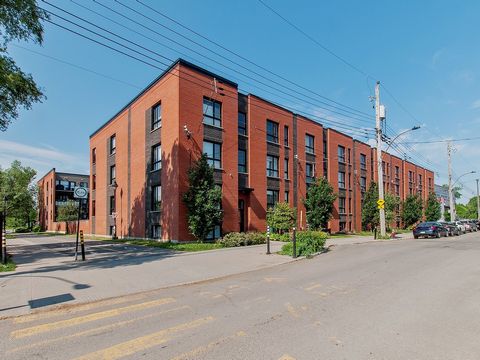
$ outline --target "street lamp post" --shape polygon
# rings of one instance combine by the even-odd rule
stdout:
[[[463,177],[470,174],[474,174],[477,172],[475,171],[470,171],[468,172],[467,172],[458,177],[457,179],[450,187],[451,190],[449,191],[450,203],[450,209],[451,221],[455,221],[456,219],[456,211],[454,203],[453,189],[456,183]]]

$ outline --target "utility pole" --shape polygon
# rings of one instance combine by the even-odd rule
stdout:
[[[450,221],[456,221],[455,214],[454,201],[453,197],[452,178],[452,163],[451,159],[452,149],[451,143],[449,140],[447,144],[448,162],[448,191],[449,195],[450,217],[451,217]]]
[[[384,201],[383,173],[382,156],[382,135],[381,120],[385,117],[383,105],[380,105],[380,83],[381,82],[377,81],[375,89],[375,99],[376,121],[377,148],[378,189],[379,193],[379,201]],[[380,233],[383,238],[386,234],[385,212],[384,205],[379,204],[380,226]]]
[[[477,191],[477,220],[480,220],[480,203],[479,186],[479,179],[476,179]]]

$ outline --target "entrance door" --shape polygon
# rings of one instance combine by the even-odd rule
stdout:
[[[245,222],[245,204],[244,200],[240,199],[238,202],[239,218],[240,232],[245,232],[245,227],[246,229]]]

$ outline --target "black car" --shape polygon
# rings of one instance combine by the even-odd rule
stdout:
[[[413,230],[414,239],[418,239],[420,237],[434,237],[439,238],[443,236],[448,236],[448,232],[447,228],[442,225],[441,223],[437,222],[424,222],[417,225]]]

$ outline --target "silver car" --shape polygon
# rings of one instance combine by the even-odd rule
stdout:
[[[466,228],[464,224],[460,221],[455,221],[455,225],[456,225],[460,232],[460,233],[465,234],[466,232]]]

